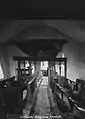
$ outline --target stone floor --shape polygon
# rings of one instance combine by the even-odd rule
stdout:
[[[61,116],[60,115],[60,113],[58,108],[54,102],[52,92],[50,88],[49,90],[48,83],[48,77],[43,77],[43,80],[39,88],[39,93],[38,93],[36,105],[35,112],[33,119],[41,119],[42,118],[47,119],[48,118],[49,119],[57,117]],[[55,115],[56,114],[58,115],[55,116],[51,115],[54,114],[51,112],[55,111],[54,112],[56,111]]]
[[[46,116],[50,115],[50,107],[48,98],[47,91],[48,81],[46,76],[46,78],[44,77],[39,89],[39,93],[38,93],[36,106],[35,111],[35,115],[45,116],[48,115]]]

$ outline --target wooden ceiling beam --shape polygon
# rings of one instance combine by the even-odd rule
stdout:
[[[62,61],[60,62],[64,61],[67,61],[67,58],[58,58],[54,57],[56,58],[52,57],[21,57],[15,56],[17,57],[13,57],[13,60],[18,61],[28,60],[35,61]]]

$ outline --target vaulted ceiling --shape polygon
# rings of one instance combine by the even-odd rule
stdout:
[[[48,1],[50,2],[44,1],[37,1],[35,2],[31,0],[31,1],[28,2],[28,4],[24,2],[17,2],[16,4],[12,3],[11,6],[11,8],[10,10],[7,4],[8,9],[6,11],[10,14],[7,15],[11,17],[11,13],[12,11],[12,16],[18,18],[16,17],[21,18],[20,20],[16,19],[0,20],[0,46],[2,46],[2,44],[15,44],[19,47],[20,47],[24,52],[27,48],[29,52],[30,50],[30,54],[32,53],[32,49],[34,49],[31,44],[33,43],[36,48],[36,53],[39,49],[49,53],[46,48],[47,44],[48,46],[48,50],[52,49],[51,50],[50,52],[54,53],[55,55],[55,49],[59,50],[60,51],[64,43],[73,41],[78,42],[85,42],[85,21],[83,20],[77,20],[76,21],[75,16],[80,19],[82,19],[82,16],[84,16],[84,5],[82,2],[77,4],[76,3],[76,2],[72,2],[58,1],[57,3],[53,1]],[[43,18],[44,16],[44,19],[22,19],[23,18]],[[47,18],[57,18],[55,19],[45,19]],[[17,7],[12,7],[12,4],[16,6]],[[4,17],[6,17],[6,14],[4,14]],[[43,41],[42,43],[42,40],[46,40],[45,42]],[[36,42],[34,41],[35,39],[36,41]],[[46,46],[43,45],[45,44]],[[38,51],[41,52],[43,51]],[[28,42],[29,40],[29,44]],[[39,42],[39,46],[38,44]]]
[[[49,36],[56,37],[56,32],[56,31],[60,31],[63,35],[64,34],[65,37],[68,37],[68,39],[71,39],[82,42],[83,41],[85,41],[85,21],[83,20],[84,21],[80,20],[82,21],[74,20],[60,20],[56,19],[52,20],[48,19],[50,20],[44,20],[46,19],[42,20],[41,19],[39,20],[32,20],[26,19],[28,20],[17,20],[5,21],[7,20],[3,21],[0,21],[0,42],[3,42],[11,39],[12,40],[13,40],[15,36],[19,35],[21,32],[25,32],[27,28],[29,28],[30,27],[30,30],[34,28],[33,27],[35,27],[35,25],[39,23],[39,24],[42,23],[43,23],[43,30],[48,27],[49,30],[50,28],[53,29],[51,35],[50,33],[51,31],[50,30],[48,31],[49,35]],[[36,27],[37,28],[38,28],[36,32],[38,32],[39,31],[39,27]],[[53,30],[55,35],[55,36],[51,36],[53,35]],[[40,27],[40,32],[42,30]],[[31,36],[33,35],[31,34],[30,34]],[[31,27],[29,26],[33,26]]]
[[[36,23],[31,25],[23,30],[17,35],[12,39],[14,44],[15,44],[26,53],[30,55],[38,55],[39,53],[39,57],[41,55],[46,56],[47,53],[47,55],[56,56],[59,51],[61,51],[62,47],[65,43],[69,41],[69,38],[61,32],[54,28],[50,26],[45,24],[46,23],[40,22],[36,22]]]
[[[56,55],[57,53],[57,51],[59,51],[61,50],[64,43],[66,43],[66,41],[70,42],[71,41],[81,42],[85,42],[85,21],[61,20],[40,20],[42,19],[38,20],[34,19],[36,20],[19,20],[7,21],[2,21],[0,22],[2,26],[0,32],[0,42],[11,44],[15,44],[25,52],[31,55],[33,55],[37,53],[37,51],[43,50],[43,52],[46,51],[48,55],[49,53],[49,51]],[[55,49],[57,49],[56,52],[56,53],[55,54]],[[45,40],[46,42],[42,41]],[[29,40],[29,44],[28,42]],[[37,41],[34,41],[35,40]],[[57,42],[54,42],[55,41]],[[62,45],[59,45],[60,44]],[[36,52],[33,52],[34,51]]]

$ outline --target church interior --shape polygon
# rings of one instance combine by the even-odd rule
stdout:
[[[59,17],[59,11],[53,13],[58,14],[56,19],[47,19],[50,13],[52,18],[53,18],[51,10],[49,14],[48,11],[53,9],[54,11],[63,8],[64,10],[65,5],[58,7],[58,2],[57,6],[51,3],[47,6],[47,2],[44,4],[43,2],[37,5],[34,1],[35,7],[31,2],[29,5],[29,9],[31,10],[27,19],[10,19],[0,20],[0,115],[1,119],[23,119],[27,118],[34,119],[53,119],[51,118],[60,119],[85,119],[85,53],[85,20],[77,20],[69,14],[68,19],[62,19]],[[47,7],[49,9],[46,11],[47,17],[43,19],[41,13],[39,17],[38,15],[39,14],[38,9],[42,14],[43,9],[45,13]],[[69,13],[71,8],[67,7],[66,10],[68,9]],[[30,14],[32,14],[35,19],[34,20]],[[35,13],[38,12],[35,18]],[[21,7],[20,9],[22,14],[22,12],[21,8],[25,9]],[[67,13],[63,16],[66,17]],[[27,12],[25,12],[25,18]],[[71,16],[74,19],[70,19]],[[27,6],[25,10],[27,11]],[[62,17],[62,12],[60,14]],[[43,7],[44,6],[44,10]]]

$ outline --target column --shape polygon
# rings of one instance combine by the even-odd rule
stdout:
[[[7,56],[7,52],[6,51],[2,51],[1,64],[4,75],[4,78],[9,78],[11,76],[10,72],[10,68],[9,57]]]
[[[29,68],[30,66],[29,71],[29,75],[32,75],[31,65],[31,61],[29,61]]]
[[[48,86],[50,89],[50,66],[48,61]]]

